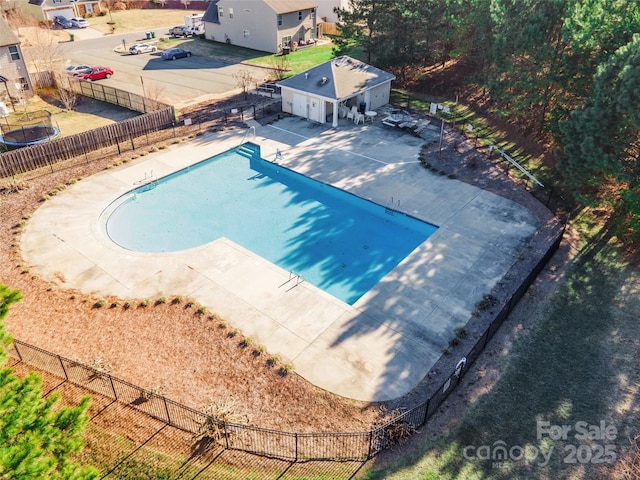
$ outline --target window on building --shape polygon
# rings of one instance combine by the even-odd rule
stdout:
[[[250,34],[249,35],[249,30],[245,29],[243,29],[243,37],[245,38],[249,38]]]
[[[27,79],[24,77],[20,77],[16,79],[16,83],[18,83],[19,84],[21,89],[23,90],[27,90],[29,89],[29,85]]]
[[[17,46],[13,45],[14,46],[9,46],[8,49],[10,54],[11,60],[15,61],[20,60],[20,54]]]
[[[278,15],[277,19],[278,23],[278,26],[282,26],[283,22],[283,18],[282,15]]]
[[[234,8],[229,8],[229,18],[232,19],[234,14],[233,9]]]
[[[84,4],[86,13],[93,13],[94,11],[93,4],[89,3]]]
[[[290,46],[291,38],[291,36],[284,36],[282,40],[282,45],[285,46]]]
[[[223,7],[219,6],[218,9],[218,14],[219,18],[223,18],[224,14],[223,16]]]
[[[58,4],[62,2],[62,0],[53,0],[54,5],[55,4]]]
[[[316,11],[317,10],[313,9],[311,11],[311,18],[312,20],[316,18]]]
[[[298,20],[302,20],[303,19],[303,15],[302,11],[299,11],[298,14]]]

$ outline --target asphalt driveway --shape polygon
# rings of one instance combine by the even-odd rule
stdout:
[[[122,54],[123,45],[127,46],[146,39],[146,32],[135,32],[122,35],[103,35],[83,29],[80,34],[80,40],[61,45],[68,63],[83,63],[108,66],[114,70],[114,75],[111,79],[99,80],[102,83],[170,103],[179,108],[190,104],[227,97],[240,92],[233,75],[241,70],[249,71],[257,82],[263,82],[268,76],[268,69],[243,65],[242,61],[262,53],[213,43],[202,39],[193,39],[169,40],[167,28],[157,29],[157,38],[154,40],[162,50],[166,46],[179,46],[193,51],[192,57],[165,61],[160,58],[160,52],[137,55]],[[161,41],[162,37],[170,42]]]

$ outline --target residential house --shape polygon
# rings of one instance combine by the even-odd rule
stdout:
[[[331,121],[333,127],[337,127],[340,109],[354,106],[365,111],[374,110],[389,103],[391,86],[391,82],[395,79],[394,75],[347,56],[340,56],[306,71],[302,73],[279,82],[282,93],[282,111],[303,117],[309,120],[324,123]]]
[[[285,47],[293,48],[313,42],[321,33],[318,29],[316,14],[316,3],[311,0],[212,0],[204,15],[205,37],[208,39],[262,51],[277,53]]]
[[[349,0],[315,0],[318,6],[317,11],[318,18],[322,20],[323,23],[334,23],[338,22],[338,17],[334,10],[336,8],[345,9],[349,9]]]
[[[78,17],[82,17],[88,14],[98,15],[101,11],[100,0],[28,0],[25,10],[28,14],[42,21],[51,20],[56,16],[63,16],[67,18]]]
[[[5,100],[9,100],[21,97],[21,95],[31,96],[33,93],[33,89],[24,59],[20,46],[20,41],[10,28],[4,18],[0,15],[0,84],[0,98],[7,96],[12,97]]]

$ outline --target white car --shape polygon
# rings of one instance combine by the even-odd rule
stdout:
[[[91,66],[83,64],[73,64],[66,67],[65,70],[66,73],[71,76],[74,76],[78,74],[83,74],[88,72],[91,70]]]
[[[89,27],[89,22],[83,18],[79,17],[72,17],[70,20],[72,27],[79,28],[85,28]]]
[[[136,44],[132,45],[129,49],[129,53],[132,54],[138,54],[143,53],[156,52],[158,48],[154,45],[153,45],[141,43],[140,44]]]

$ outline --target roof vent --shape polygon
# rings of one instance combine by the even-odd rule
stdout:
[[[328,77],[322,77],[321,82],[321,84],[325,85],[324,84],[328,83],[329,80]]]
[[[304,76],[305,79],[308,79],[308,73],[305,73]]]

